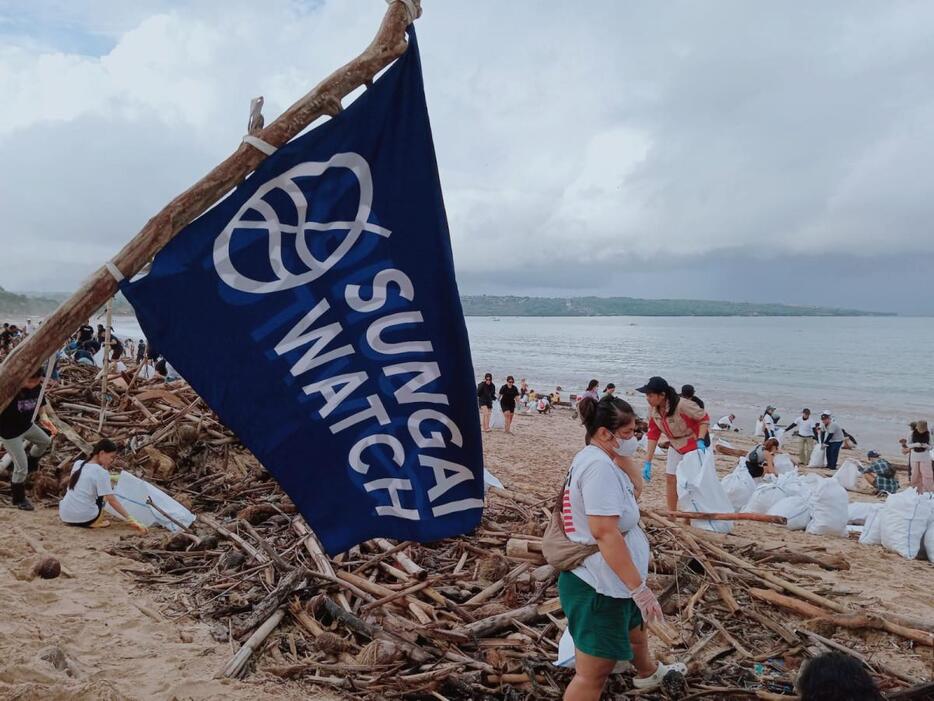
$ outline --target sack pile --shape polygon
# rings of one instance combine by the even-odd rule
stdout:
[[[685,455],[677,469],[678,509],[682,511],[716,513],[730,513],[735,512],[733,505],[717,477],[714,450],[708,450],[704,453],[694,451]],[[732,532],[733,521],[705,520],[693,520],[692,525],[698,528],[723,533]]]

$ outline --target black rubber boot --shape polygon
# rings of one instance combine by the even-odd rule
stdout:
[[[32,474],[38,471],[40,458],[31,455],[27,455],[28,470],[28,474]]]
[[[26,488],[24,483],[11,483],[12,499],[12,504],[22,510],[29,511],[33,511],[34,507],[30,501],[26,496]]]

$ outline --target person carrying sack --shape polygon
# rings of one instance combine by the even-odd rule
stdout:
[[[669,671],[687,672],[684,664],[665,665],[657,662],[649,651],[645,623],[663,619],[660,604],[646,583],[650,555],[648,538],[639,526],[640,514],[631,479],[614,459],[627,453],[627,441],[633,438],[636,422],[632,406],[620,399],[608,395],[598,402],[589,396],[578,404],[582,423],[586,428],[586,447],[577,453],[570,468],[561,500],[560,523],[564,537],[571,545],[564,547],[565,561],[556,560],[552,526],[543,540],[543,551],[550,563],[568,566],[574,561],[580,562],[571,569],[562,569],[558,578],[559,596],[575,646],[575,674],[563,698],[573,700],[599,700],[609,675],[619,660],[632,660],[637,676],[632,682],[637,689],[655,689]]]
[[[698,450],[705,453],[707,445],[703,437],[709,433],[709,414],[695,402],[680,397],[677,392],[663,377],[651,377],[645,385],[636,390],[645,395],[650,411],[649,415],[647,456],[643,469],[643,477],[648,481],[651,477],[652,460],[661,437],[666,436],[670,443],[667,454],[666,471],[666,498],[668,511],[677,511],[677,468],[685,454]]]

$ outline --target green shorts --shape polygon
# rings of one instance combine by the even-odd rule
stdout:
[[[641,613],[632,598],[614,598],[599,593],[578,577],[570,572],[561,572],[558,579],[559,599],[568,621],[568,626],[576,649],[595,657],[614,660],[631,660],[633,656],[629,631],[644,624]]]

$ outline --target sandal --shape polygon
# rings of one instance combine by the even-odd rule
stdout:
[[[634,677],[633,684],[635,688],[644,690],[656,688],[661,685],[664,678],[672,671],[684,676],[687,672],[687,666],[682,663],[675,663],[670,665],[666,665],[659,662],[656,671],[651,675],[647,677]]]

